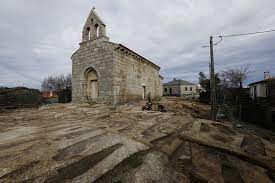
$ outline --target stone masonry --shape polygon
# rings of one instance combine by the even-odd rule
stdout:
[[[151,98],[155,99],[162,96],[162,77],[159,75],[160,67],[126,47],[120,44],[112,43],[106,35],[106,26],[104,23],[96,13],[94,7],[90,13],[84,26],[82,34],[82,41],[80,44],[80,48],[72,55],[72,101],[75,103],[80,103],[90,101],[95,102],[117,104],[128,102],[137,101],[144,99],[150,94]]]

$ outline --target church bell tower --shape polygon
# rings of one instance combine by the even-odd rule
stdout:
[[[106,26],[105,24],[95,11],[95,7],[93,7],[87,19],[82,32],[82,42],[92,41],[100,39],[105,41],[109,41],[109,39],[106,35]]]

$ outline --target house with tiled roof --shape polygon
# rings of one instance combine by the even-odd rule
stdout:
[[[193,94],[197,93],[197,85],[193,83],[183,80],[174,78],[174,80],[163,84],[163,95],[166,96],[179,96]]]

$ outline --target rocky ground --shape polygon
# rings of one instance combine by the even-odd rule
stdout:
[[[163,103],[170,111],[163,113],[156,111],[142,111],[140,105],[135,104],[118,106],[97,105],[85,105],[61,104],[44,107],[37,109],[22,109],[0,113],[0,182],[111,182],[132,182],[136,183],[157,182],[173,182],[177,183],[192,182],[258,182],[273,182],[275,170],[275,147],[273,143],[274,134],[268,130],[268,139],[251,130],[238,130],[229,122],[217,123],[202,118],[206,115],[208,108],[196,103],[175,101],[174,105],[171,100]]]

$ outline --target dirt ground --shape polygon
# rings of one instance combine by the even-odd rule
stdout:
[[[60,104],[42,107],[38,109],[24,109],[9,111],[0,114],[0,182],[124,182],[142,183],[147,182],[173,182],[177,183],[188,182],[258,182],[273,182],[275,173],[275,146],[273,142],[274,133],[267,130],[262,131],[256,127],[239,130],[231,122],[214,122],[206,120],[209,110],[209,106],[201,104],[178,100],[173,98],[160,101],[168,110],[164,113],[156,111],[141,111],[141,105],[135,104],[130,104],[119,106],[112,106],[100,104],[88,105]]]

